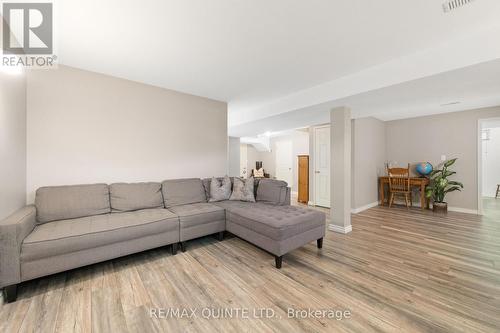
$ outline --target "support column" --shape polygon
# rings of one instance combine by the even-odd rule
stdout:
[[[351,220],[351,116],[350,109],[346,107],[335,108],[330,111],[331,127],[330,165],[331,171],[331,193],[330,197],[331,203],[331,209],[330,213],[331,221],[329,226],[329,230],[345,234],[352,231]]]

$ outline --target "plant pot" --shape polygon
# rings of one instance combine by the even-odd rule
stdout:
[[[434,202],[433,205],[433,211],[437,213],[447,214],[447,203],[445,202]]]

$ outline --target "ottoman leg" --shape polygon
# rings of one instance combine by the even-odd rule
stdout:
[[[275,256],[275,261],[276,267],[277,269],[281,269],[282,265],[282,260],[283,256]]]
[[[170,246],[172,246],[172,255],[176,255],[177,254],[178,244],[179,243],[174,243]]]
[[[317,240],[317,246],[320,250],[322,248],[323,244],[323,238],[321,238]]]
[[[186,252],[186,242],[184,241],[180,243],[181,249],[182,252]]]
[[[221,241],[224,239],[224,232],[222,231],[218,233],[218,240]]]

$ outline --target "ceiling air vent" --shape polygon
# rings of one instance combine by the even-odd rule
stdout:
[[[443,9],[445,13],[452,11],[470,3],[474,1],[475,0],[447,0],[443,5]]]

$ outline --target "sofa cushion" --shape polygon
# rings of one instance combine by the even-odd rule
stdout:
[[[114,183],[109,186],[111,208],[113,212],[130,211],[153,208],[163,208],[164,206],[160,183],[150,182],[145,183]]]
[[[289,238],[320,226],[325,226],[326,217],[324,213],[310,209],[294,206],[280,206],[263,203],[250,203],[233,205],[223,202],[220,206],[225,208],[227,221],[240,225],[246,228],[275,240],[283,240]]]
[[[225,220],[225,210],[220,207],[210,203],[197,203],[185,205],[172,207],[168,209],[179,216],[181,228],[185,227],[189,227],[209,222]]]
[[[194,179],[183,179],[167,180],[162,183],[162,191],[164,202],[166,208],[187,204],[203,202],[207,202],[207,198],[205,192],[201,179],[192,178]]]
[[[257,190],[256,201],[262,202],[266,202],[281,205],[286,203],[287,194],[287,190],[288,184],[284,181],[268,179],[261,179],[258,184]]]
[[[26,261],[38,259],[97,247],[139,238],[173,230],[179,230],[179,220],[175,214],[165,209],[148,209],[130,212],[114,213],[51,222],[36,226],[32,233],[24,240],[21,250],[21,260]]]
[[[57,220],[69,219],[109,213],[111,210],[110,205],[108,184],[91,184],[89,185],[76,185],[64,186],[42,187],[36,191],[35,204],[37,211],[37,219],[38,223],[44,223]]]

